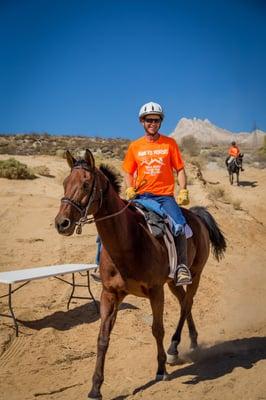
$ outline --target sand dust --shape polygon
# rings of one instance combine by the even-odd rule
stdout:
[[[266,289],[266,267],[265,263],[266,217],[265,194],[266,171],[246,166],[246,170],[241,176],[243,186],[230,186],[225,170],[212,168],[203,172],[206,180],[223,186],[231,199],[241,201],[240,210],[235,210],[232,205],[222,201],[209,200],[210,183],[205,188],[199,180],[189,187],[193,205],[206,205],[219,223],[228,240],[228,249],[225,258],[219,263],[211,256],[204,270],[199,290],[194,303],[194,316],[199,334],[200,349],[189,353],[189,343],[185,326],[180,349],[182,364],[167,368],[170,375],[170,381],[155,383],[156,361],[156,347],[151,331],[151,311],[147,300],[129,296],[125,300],[118,314],[106,360],[105,379],[102,390],[104,399],[140,399],[227,400],[238,399],[259,400],[266,399]],[[21,320],[20,334],[17,339],[10,319],[0,317],[0,400],[22,400],[37,399],[66,400],[86,399],[95,363],[96,343],[100,320],[92,303],[81,300],[73,300],[70,310],[65,309],[71,287],[51,278],[33,282],[13,295],[16,316]],[[94,226],[85,227],[82,235],[66,238],[58,235],[54,228],[54,219],[59,207],[59,200],[62,195],[62,181],[68,170],[66,162],[56,157],[40,156],[15,157],[29,165],[47,165],[54,178],[40,177],[32,181],[15,181],[0,179],[0,229],[1,233],[0,250],[0,270],[5,271],[30,267],[64,263],[83,263],[94,262],[96,230]],[[168,345],[179,315],[179,308],[170,292],[166,287],[165,324],[165,347]],[[95,297],[99,300],[102,285],[92,281],[92,289]],[[8,309],[5,301],[1,298],[0,311],[5,313]],[[5,294],[6,286],[0,285],[0,295]],[[2,155],[1,159],[9,157]]]

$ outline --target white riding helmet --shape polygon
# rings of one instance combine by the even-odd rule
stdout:
[[[150,102],[145,104],[140,108],[139,115],[139,119],[143,118],[144,116],[152,114],[159,115],[161,118],[162,121],[164,119],[164,115],[162,107],[161,108],[160,104],[152,102]]]

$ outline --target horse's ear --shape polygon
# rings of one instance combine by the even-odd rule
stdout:
[[[72,156],[70,152],[67,149],[66,154],[66,156],[67,162],[70,168],[71,170],[76,162],[76,159]]]
[[[95,162],[92,152],[90,150],[86,149],[85,154],[85,160],[89,166],[93,169],[95,168]]]

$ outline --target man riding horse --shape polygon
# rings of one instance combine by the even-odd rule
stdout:
[[[189,195],[186,185],[186,176],[183,161],[177,144],[175,140],[159,133],[159,129],[164,118],[164,113],[160,105],[153,102],[149,102],[141,107],[139,114],[139,119],[144,129],[144,136],[131,143],[129,147],[123,164],[123,168],[125,172],[126,190],[126,195],[128,200],[136,199],[138,201],[152,201],[158,203],[159,207],[173,220],[177,228],[175,234],[175,242],[178,254],[178,265],[175,272],[175,276],[174,280],[176,285],[186,285],[191,284],[192,280],[187,260],[187,240],[185,234],[185,229],[186,221],[178,205],[189,205]],[[173,171],[176,171],[180,189],[177,202],[174,197],[174,175]]]
[[[235,141],[232,141],[230,148],[228,150],[228,155],[226,159],[226,163],[227,167],[228,168],[231,163],[241,155],[240,150],[238,146],[237,146]],[[244,170],[242,167],[242,163],[240,169],[241,171],[245,171]]]
[[[239,178],[239,171],[245,171],[242,167],[243,154],[240,151],[238,147],[234,141],[233,141],[228,151],[229,154],[225,162],[229,175],[229,181],[232,186],[233,182],[234,178],[233,177],[236,173],[236,177],[237,185],[240,185]]]

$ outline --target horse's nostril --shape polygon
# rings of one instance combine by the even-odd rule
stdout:
[[[64,229],[70,228],[68,227],[72,224],[71,223],[69,219],[64,219],[62,223],[60,225],[61,229],[66,230]]]

